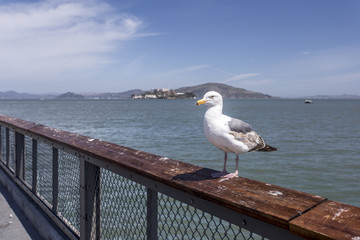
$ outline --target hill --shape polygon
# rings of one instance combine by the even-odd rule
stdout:
[[[84,99],[84,96],[70,92],[69,92],[62,94],[55,98],[60,99]]]
[[[86,98],[91,99],[129,99],[133,94],[138,95],[145,93],[146,92],[140,89],[132,89],[134,90],[129,90],[124,92],[112,93],[99,93],[83,94]]]
[[[37,99],[38,97],[38,96],[34,94],[24,93],[20,93],[13,91],[8,91],[4,92],[0,92],[0,99]]]
[[[305,98],[314,99],[360,99],[360,96],[358,95],[343,94],[341,95],[319,95],[307,97]]]
[[[211,91],[216,91],[220,93],[223,97],[223,98],[234,99],[256,98],[262,99],[273,98],[272,96],[265,94],[257,92],[248,91],[248,90],[242,88],[238,88],[224,84],[216,83],[208,83],[204,84],[190,87],[184,87],[176,89],[175,91],[179,93],[180,92],[193,92],[197,98],[201,98],[206,92]]]

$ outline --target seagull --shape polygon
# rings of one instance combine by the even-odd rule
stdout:
[[[223,107],[223,98],[217,91],[210,91],[205,94],[203,98],[197,101],[195,105],[199,105],[203,104],[207,106],[207,110],[204,116],[203,126],[204,128],[204,133],[208,141],[225,153],[223,171],[212,174],[212,178],[218,178],[220,177],[229,178],[238,177],[238,172],[239,154],[254,151],[276,151],[277,149],[266,144],[260,135],[253,131],[249,124],[241,120],[227,116],[222,113]],[[228,173],[226,170],[227,154],[228,152],[236,154],[236,171],[233,173]]]

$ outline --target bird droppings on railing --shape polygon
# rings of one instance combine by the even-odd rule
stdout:
[[[139,150],[135,152],[135,155],[139,155],[145,153],[143,151]],[[147,156],[144,157],[147,159]]]
[[[283,195],[283,193],[279,191],[269,191],[268,194],[275,196],[279,196]]]
[[[230,180],[230,178],[226,178],[225,177],[221,178],[218,179],[220,179],[219,182],[222,182]]]
[[[341,217],[342,219],[341,215],[345,212],[348,212],[349,210],[350,209],[340,208],[336,214],[332,217],[332,220],[337,220],[335,219],[340,218],[339,222],[341,222]]]

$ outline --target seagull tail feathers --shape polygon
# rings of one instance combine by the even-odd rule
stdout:
[[[273,151],[277,151],[277,148],[273,147],[269,145],[264,145],[266,146],[262,148],[257,151],[269,152]]]

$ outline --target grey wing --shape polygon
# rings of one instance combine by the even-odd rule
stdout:
[[[235,132],[244,133],[251,132],[252,130],[251,126],[247,123],[241,120],[233,118],[231,118],[231,119],[228,124],[229,124],[230,130]]]
[[[229,122],[229,126],[231,131],[229,134],[233,135],[237,140],[241,141],[246,145],[249,147],[249,151],[255,151],[260,149],[264,147],[265,143],[261,136],[252,130],[251,126],[245,122],[238,119],[236,119],[232,118]]]

